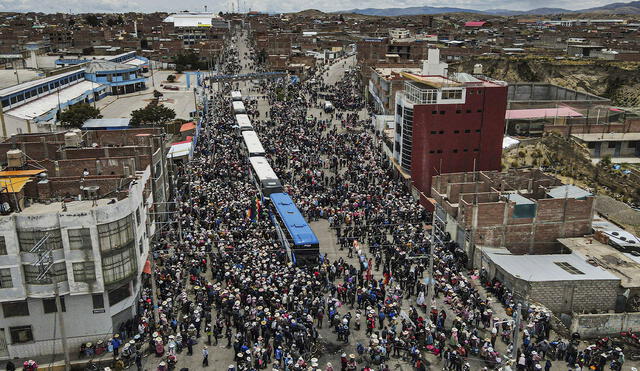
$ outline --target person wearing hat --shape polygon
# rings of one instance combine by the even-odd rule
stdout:
[[[204,346],[202,350],[203,359],[202,362],[202,366],[204,367],[208,367],[208,360],[209,352],[207,346]]]

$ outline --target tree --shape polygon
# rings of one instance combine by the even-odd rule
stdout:
[[[162,105],[156,105],[150,104],[143,108],[132,111],[131,116],[131,120],[130,122],[132,126],[137,126],[145,124],[163,124],[175,118],[176,115],[174,110],[169,108]]]
[[[100,25],[101,24],[101,20],[100,19],[97,15],[93,14],[88,14],[90,15],[85,16],[85,20],[89,26],[96,27]]]
[[[102,118],[102,115],[100,115],[100,111],[87,103],[79,103],[69,107],[68,109],[60,114],[60,120],[64,125],[71,126],[79,128],[89,119]]]

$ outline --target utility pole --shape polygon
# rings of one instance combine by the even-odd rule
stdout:
[[[50,272],[54,265],[52,251],[53,250],[46,245],[47,240],[51,236],[47,233],[37,242],[29,252],[37,255],[38,257],[37,261],[32,265],[38,267],[40,272],[36,279],[38,281],[43,281],[44,283],[53,282],[56,309],[56,313],[59,317],[62,346],[64,355],[65,365],[65,371],[70,371],[71,367],[65,327],[63,309],[59,293],[58,282],[56,271],[52,275]]]
[[[516,315],[513,332],[513,339],[512,343],[513,345],[511,357],[516,363],[517,365],[517,354],[519,335],[519,331],[521,319],[521,312],[522,306],[519,302],[516,308]]]
[[[7,130],[5,121],[4,116],[4,109],[1,102],[0,103],[0,124],[2,128],[2,133],[4,138],[7,138]]]

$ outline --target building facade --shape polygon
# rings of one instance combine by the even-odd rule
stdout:
[[[421,75],[403,73],[407,80],[403,91],[396,93],[395,115],[396,119],[393,155],[394,165],[409,179],[424,204],[431,189],[431,178],[437,174],[477,170],[498,170],[501,166],[502,140],[504,129],[504,121],[507,99],[507,83],[494,81],[482,76],[472,76],[468,74],[457,74],[447,77],[447,64],[439,62],[439,54],[437,49],[429,49],[429,59],[424,65]]]
[[[137,129],[86,133],[92,142],[125,144],[138,136],[140,154],[131,156],[126,160],[119,156],[113,159],[114,167],[100,170],[85,165],[99,162],[89,154],[105,153],[103,148],[75,148],[60,156],[69,160],[57,160],[62,174],[50,169],[1,171],[2,184],[10,182],[24,186],[11,188],[20,194],[2,200],[16,199],[19,204],[12,204],[10,213],[5,206],[0,221],[0,329],[0,359],[32,357],[62,352],[60,320],[55,303],[56,292],[60,297],[68,345],[72,352],[85,342],[105,341],[120,330],[120,326],[135,315],[142,285],[147,276],[144,272],[150,248],[150,241],[156,230],[156,217],[169,194],[164,146],[150,143],[160,139]],[[46,275],[36,263],[40,256],[32,250],[39,244],[52,253],[52,265]],[[28,150],[33,157],[48,157],[46,148],[37,148],[38,138],[22,138],[34,142],[23,142],[19,147]],[[61,136],[51,135],[46,137],[55,147]],[[21,178],[8,178],[19,173]],[[111,140],[117,137],[127,140]],[[124,153],[129,152],[124,144]],[[42,147],[48,144],[40,141]]]

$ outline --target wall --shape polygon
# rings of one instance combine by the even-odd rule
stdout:
[[[570,330],[572,332],[577,332],[581,334],[582,338],[593,338],[612,335],[616,335],[620,332],[630,329],[637,331],[640,327],[640,312],[633,312],[629,313],[585,314],[573,315]]]

